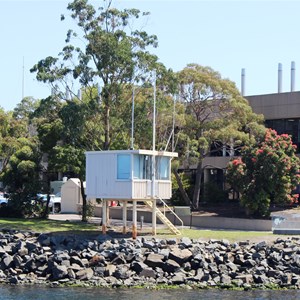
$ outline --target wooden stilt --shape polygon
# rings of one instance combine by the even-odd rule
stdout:
[[[153,199],[152,214],[152,235],[154,235],[155,237],[156,233],[156,199]]]
[[[106,233],[107,227],[107,201],[105,200],[103,200],[102,205],[102,232],[105,236]]]
[[[136,239],[137,235],[137,205],[136,200],[133,200],[133,215],[132,220],[133,218],[132,229],[132,238],[135,239]]]
[[[126,234],[127,232],[127,201],[124,200],[123,203],[123,234]]]

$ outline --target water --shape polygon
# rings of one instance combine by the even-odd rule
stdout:
[[[36,299],[41,300],[70,300],[87,300],[95,300],[93,299],[102,300],[176,300],[199,300],[203,299],[208,300],[216,300],[220,299],[225,300],[247,300],[251,299],[262,300],[279,300],[286,299],[291,300],[296,299],[300,299],[300,291],[295,290],[275,291],[270,290],[268,291],[259,290],[251,291],[238,291],[216,290],[157,290],[135,289],[117,289],[95,288],[58,288],[40,287],[0,286],[0,300],[32,300]]]

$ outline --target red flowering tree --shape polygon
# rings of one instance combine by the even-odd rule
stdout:
[[[299,195],[293,192],[300,182],[299,173],[300,161],[296,154],[296,145],[293,145],[290,136],[286,134],[278,135],[276,131],[271,129],[267,129],[263,140],[252,146],[244,147],[240,157],[231,161],[227,167],[227,180],[237,191],[241,193],[241,204],[245,207],[247,212],[252,215],[263,216],[268,216],[270,213],[270,204],[288,204],[297,203]]]

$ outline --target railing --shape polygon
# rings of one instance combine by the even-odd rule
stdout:
[[[183,224],[184,224],[182,219],[176,214],[172,208],[170,208],[162,198],[159,198],[159,199],[163,204],[163,213],[165,216],[166,210],[167,207],[168,209],[168,211],[172,213],[179,221],[181,224],[181,230],[183,230]]]

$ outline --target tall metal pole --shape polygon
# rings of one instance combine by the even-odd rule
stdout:
[[[152,165],[152,199],[153,203],[152,212],[152,234],[156,235],[156,201],[155,182],[156,173],[155,158],[155,148],[156,138],[155,140],[156,134],[156,70],[154,70],[153,73],[154,80],[153,87],[153,146]]]
[[[173,115],[172,130],[172,152],[174,151],[175,147],[175,111],[176,99],[177,95],[176,95],[173,100]]]
[[[131,148],[133,151],[134,147],[134,102],[135,92],[134,87],[133,85],[132,94],[132,115],[131,130]]]
[[[155,164],[155,155],[154,150],[155,152],[156,134],[156,70],[154,70],[153,73],[154,80],[153,85],[153,133],[152,148],[153,152],[152,159],[152,197],[154,200],[155,196],[155,179],[156,175]]]

